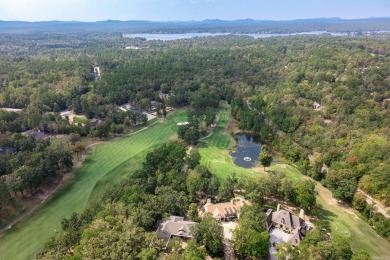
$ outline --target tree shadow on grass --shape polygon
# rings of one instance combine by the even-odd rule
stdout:
[[[313,224],[319,229],[330,233],[332,231],[331,224],[331,223],[335,221],[337,217],[337,215],[332,212],[325,209],[324,209],[322,205],[317,205],[317,210],[316,208],[317,213],[313,219]]]
[[[196,148],[208,148],[209,147],[207,143],[208,142],[202,141],[201,141],[197,143]]]

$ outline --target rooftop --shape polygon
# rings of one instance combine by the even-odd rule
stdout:
[[[190,221],[185,221],[183,217],[173,216],[168,217],[170,218],[166,218],[161,221],[158,227],[157,232],[165,239],[163,240],[169,241],[170,237],[173,236],[183,237],[188,238],[192,238],[192,236],[189,229],[199,223]]]
[[[273,209],[269,209],[266,214],[266,222],[267,228],[270,233],[271,237],[271,243],[278,243],[284,241],[289,243],[294,246],[299,245],[306,233],[309,227],[303,219],[297,216],[286,210],[280,208],[278,204],[278,210],[274,211]],[[288,230],[286,231],[290,233],[285,233],[284,230]]]
[[[205,212],[207,213],[211,213],[214,217],[215,218],[220,220],[223,219],[230,218],[239,217],[239,212],[241,207],[245,205],[251,205],[251,203],[250,202],[243,199],[238,200],[240,201],[235,201],[233,200],[229,202],[220,203],[216,204],[213,204],[209,202],[205,205]]]

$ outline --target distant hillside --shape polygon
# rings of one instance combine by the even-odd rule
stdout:
[[[222,20],[184,21],[152,22],[154,21],[121,21],[111,20],[95,22],[63,21],[28,22],[18,21],[0,21],[0,32],[79,32],[87,31],[104,32],[144,33],[174,33],[197,32],[259,33],[269,32],[274,33],[283,33],[300,32],[316,30],[321,30],[332,32],[381,31],[380,30],[390,31],[390,17],[385,18],[373,18],[348,20],[337,18],[326,18],[304,19],[285,21],[257,20],[248,19],[232,20]]]

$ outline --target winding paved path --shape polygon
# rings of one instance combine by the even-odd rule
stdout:
[[[357,193],[359,193],[366,197],[366,202],[369,204],[374,204],[374,208],[379,212],[385,216],[386,218],[390,218],[389,211],[390,213],[390,208],[385,206],[378,200],[374,198],[362,190],[358,188]]]

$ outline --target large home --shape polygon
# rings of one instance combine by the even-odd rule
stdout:
[[[267,230],[270,231],[272,227],[281,229],[288,232],[290,234],[286,242],[288,242],[294,246],[299,245],[300,241],[302,241],[309,227],[303,219],[297,216],[286,210],[280,208],[279,204],[276,212],[272,209],[269,209],[266,214],[266,222]]]
[[[209,213],[213,215],[214,218],[220,221],[228,221],[234,218],[239,218],[239,213],[241,208],[245,205],[251,205],[251,203],[242,198],[238,198],[240,199],[233,199],[229,202],[214,204],[209,200],[207,200],[207,202],[204,209],[205,209],[205,213]]]
[[[183,217],[173,216],[168,217],[170,218],[166,218],[162,220],[159,224],[157,231],[160,235],[166,242],[165,248],[172,237],[179,237],[184,239],[188,239],[192,238],[191,232],[190,228],[198,224],[197,222],[187,221],[185,221]]]

